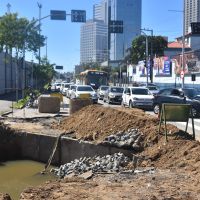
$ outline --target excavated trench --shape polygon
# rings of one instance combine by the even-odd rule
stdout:
[[[24,132],[11,129],[6,126],[2,125],[0,128],[0,175],[1,173],[5,174],[3,182],[0,182],[0,192],[6,193],[10,194],[12,199],[19,199],[19,196],[23,189],[31,185],[34,186],[34,183],[40,184],[47,180],[56,178],[44,175],[41,175],[42,170],[50,164],[56,166],[69,162],[75,159],[79,159],[81,157],[92,157],[96,155],[103,156],[109,154],[113,154],[117,152],[121,152],[128,156],[131,156],[132,151],[109,146],[101,144],[94,144],[89,142],[81,141],[69,137],[63,136],[59,138],[55,136]],[[26,184],[22,178],[27,175],[30,180]],[[5,184],[7,179],[9,182],[9,187]],[[9,180],[10,174],[13,174],[13,178]],[[34,174],[38,174],[40,176],[35,176]],[[33,170],[38,170],[37,173]],[[16,170],[20,168],[20,171]]]

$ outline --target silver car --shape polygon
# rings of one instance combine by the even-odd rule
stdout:
[[[124,89],[123,87],[112,86],[108,88],[109,89],[105,91],[107,92],[105,92],[103,101],[106,102],[110,103],[108,104],[113,103],[117,103],[121,104],[122,100],[122,96]]]

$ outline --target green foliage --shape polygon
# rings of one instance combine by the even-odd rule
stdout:
[[[145,54],[146,50],[146,37],[142,35],[132,41],[132,46],[130,50],[131,51],[131,55],[130,57],[131,61],[133,64],[137,64],[139,62],[137,61],[145,60],[146,56]],[[161,36],[152,36],[154,37],[148,36],[148,51],[150,56],[151,48],[151,42],[153,45],[153,55],[159,56],[163,56],[164,54],[164,49],[167,48],[167,41]]]
[[[15,49],[17,53],[16,54],[22,53],[24,45],[25,43],[25,50],[31,51],[35,53],[36,53],[38,49],[40,46],[44,46],[44,43],[45,37],[38,34],[39,27],[35,25],[35,20],[29,21],[28,19],[24,18],[19,18],[17,13],[14,13],[10,14],[6,14],[0,18],[0,48],[3,52],[3,49],[8,49],[12,50],[13,48]]]
[[[27,95],[25,98],[20,100],[17,102],[13,104],[13,108],[18,109],[22,109],[26,104],[29,99],[29,98]]]
[[[41,65],[34,65],[33,72],[34,77],[36,77],[38,82],[38,86],[41,86],[39,87],[44,88],[45,85],[51,82],[51,81],[56,73],[56,71],[54,69],[55,64],[50,64],[50,63],[45,57],[41,59]]]

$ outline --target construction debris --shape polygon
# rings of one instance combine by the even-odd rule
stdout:
[[[113,135],[106,137],[102,143],[103,144],[105,144],[118,147],[120,148],[133,149],[135,151],[139,151],[143,149],[142,146],[141,141],[142,143],[142,133],[140,133],[138,129],[127,129],[129,130],[122,132],[124,131],[119,131],[119,132]]]
[[[131,161],[130,158],[126,157],[123,153],[116,153],[113,155],[107,155],[102,157],[98,156],[92,157],[93,158],[89,157],[88,158],[84,157],[79,159],[75,159],[75,160],[60,166],[60,168],[54,169],[51,170],[51,172],[55,174],[61,178],[65,178],[64,177],[73,173],[76,175],[79,175],[89,171],[92,171],[92,173],[105,172],[118,172],[125,168]]]

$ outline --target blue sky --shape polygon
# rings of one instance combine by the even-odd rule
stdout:
[[[80,58],[80,29],[81,23],[72,23],[69,16],[66,21],[54,21],[49,19],[49,18],[42,20],[42,34],[48,38],[47,40],[48,52],[47,50],[48,58],[51,63],[55,63],[57,65],[64,65],[64,71],[73,71],[74,65],[79,64]],[[183,8],[183,0],[142,0],[142,28],[146,28],[153,29],[155,35],[161,35],[168,36],[170,41],[182,34],[182,12],[169,12],[170,9],[179,10],[181,11]],[[17,12],[20,17],[25,17],[29,19],[38,18],[39,12],[37,1],[42,5],[42,17],[50,14],[50,10],[66,10],[67,13],[70,13],[72,9],[82,10],[86,10],[87,15],[87,19],[92,18],[92,14],[93,4],[101,2],[98,0],[0,0],[0,15],[4,15],[7,10],[7,4],[9,3],[11,6],[11,12]],[[41,50],[41,56],[44,56],[46,52],[46,48],[44,46]],[[33,55],[27,55],[27,60],[31,60]]]

